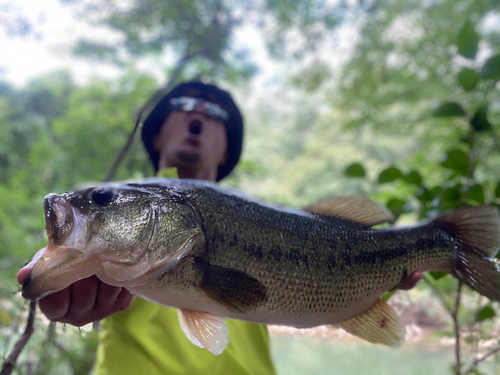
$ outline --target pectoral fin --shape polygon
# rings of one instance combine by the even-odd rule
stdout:
[[[225,323],[223,318],[214,316],[203,312],[192,310],[178,310],[179,321],[181,328],[191,342],[200,347],[205,348],[215,355],[221,354],[225,349],[229,341],[228,335],[229,330]]]
[[[391,346],[397,346],[401,344],[404,339],[405,331],[404,323],[400,319],[396,312],[383,300],[379,299],[370,309],[348,320],[341,323],[340,327],[353,335],[373,343],[379,343]]]
[[[237,312],[245,312],[259,305],[266,300],[266,287],[252,276],[241,271],[215,265],[208,263],[195,263],[194,266],[201,274],[201,279],[196,287],[205,293],[212,299],[223,305],[229,310]]]

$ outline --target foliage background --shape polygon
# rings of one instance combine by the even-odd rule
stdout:
[[[109,37],[87,37],[73,42],[70,49],[73,56],[114,67],[119,73],[111,79],[96,75],[84,83],[77,83],[75,74],[65,69],[46,74],[19,88],[6,81],[0,82],[0,327],[0,347],[5,358],[24,323],[27,305],[20,297],[15,279],[18,268],[45,244],[42,199],[47,193],[67,191],[80,183],[103,179],[131,130],[137,112],[156,91],[167,84],[189,79],[202,79],[228,88],[241,106],[246,122],[246,138],[242,162],[226,183],[259,198],[299,208],[329,195],[362,194],[388,205],[399,218],[398,223],[409,223],[464,204],[500,203],[499,147],[500,119],[498,61],[494,60],[492,76],[482,74],[487,61],[500,53],[500,15],[497,1],[476,0],[404,1],[366,1],[264,0],[248,4],[220,0],[146,1],[76,0],[62,2],[94,30],[106,30]],[[20,359],[16,373],[89,373],[96,345],[96,332],[50,325],[39,317],[37,331]],[[483,341],[498,338],[498,305],[465,290],[458,319],[463,331],[474,332],[461,340],[468,345],[462,360],[466,366]],[[274,76],[263,83],[260,79],[263,68],[253,57],[254,51],[239,45],[237,35],[245,27],[256,28],[263,37],[272,64],[279,66]],[[412,292],[440,300],[446,310],[453,314],[456,284],[450,277],[429,276]],[[26,38],[37,32],[37,26],[8,1],[1,5],[0,27],[13,38]],[[137,138],[117,173],[116,180],[152,176],[152,169]],[[481,78],[471,89],[457,77],[466,68],[478,73]],[[475,129],[473,119],[487,103],[487,111],[478,123],[488,128]],[[459,50],[460,43],[476,45],[478,50],[471,55]],[[456,102],[464,113],[448,108],[435,112],[444,102]],[[347,49],[340,48],[344,34],[353,35]],[[477,368],[487,374],[498,370],[498,357],[495,366]],[[454,336],[452,321],[439,334]],[[152,70],[141,68],[144,61],[158,65]],[[468,26],[478,35],[475,44],[473,31],[460,36]],[[453,361],[447,366],[451,374]]]

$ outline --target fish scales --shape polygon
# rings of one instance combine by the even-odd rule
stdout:
[[[270,292],[266,305],[270,309],[289,314],[291,318],[307,313],[340,313],[354,301],[372,296],[374,292],[391,290],[420,264],[448,264],[452,257],[453,245],[450,237],[444,230],[429,226],[420,227],[416,230],[374,230],[339,219],[317,215],[302,215],[280,212],[253,202],[242,202],[239,197],[224,197],[211,189],[187,193],[192,205],[198,210],[207,242],[206,255],[210,263],[240,270],[251,275],[264,284]],[[278,287],[286,284],[287,288]]]
[[[339,197],[322,201],[303,210],[288,209],[253,200],[206,182],[167,180],[160,183],[107,184],[68,194],[46,196],[44,203],[49,241],[46,251],[23,286],[23,296],[38,299],[63,288],[80,278],[94,274],[108,284],[125,287],[134,294],[158,303],[179,308],[183,317],[180,322],[193,341],[218,355],[227,343],[227,333],[218,317],[226,317],[256,322],[303,327],[339,323],[346,330],[369,341],[397,345],[404,336],[404,330],[396,313],[379,298],[381,294],[396,287],[414,271],[440,270],[449,272],[479,292],[496,301],[500,300],[500,271],[492,259],[500,246],[500,222],[498,211],[492,206],[473,207],[442,215],[434,220],[404,228],[370,229],[373,225],[389,220],[391,216],[375,203],[361,197]]]

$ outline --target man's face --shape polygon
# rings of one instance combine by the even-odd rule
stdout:
[[[154,139],[154,149],[160,153],[160,168],[173,166],[187,168],[196,170],[213,169],[217,169],[220,165],[224,164],[227,158],[227,137],[225,127],[223,123],[208,116],[206,110],[201,106],[197,106],[193,112],[186,112],[175,110],[170,113],[161,128],[160,132]]]

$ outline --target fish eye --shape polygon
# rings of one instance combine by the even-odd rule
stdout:
[[[111,190],[107,190],[99,189],[98,190],[94,190],[90,195],[90,199],[91,198],[93,202],[99,206],[104,206],[102,207],[109,205],[112,201],[115,195]]]

